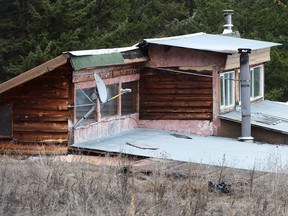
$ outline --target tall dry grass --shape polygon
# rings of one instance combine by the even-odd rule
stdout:
[[[167,175],[160,163],[155,166],[155,172],[148,174],[135,172],[132,165],[123,170],[124,164],[119,163],[117,166],[97,165],[76,162],[68,163],[56,161],[51,157],[42,156],[34,160],[21,160],[3,156],[0,161],[0,215],[78,215],[144,215],[225,215],[288,215],[288,180],[285,174],[262,173],[249,171],[230,169],[223,166],[215,167],[196,164],[190,164],[188,176],[178,176],[174,174]],[[218,182],[220,180],[231,184],[231,191],[227,194],[211,192],[208,188],[208,181]]]

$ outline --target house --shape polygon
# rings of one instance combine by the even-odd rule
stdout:
[[[81,102],[81,104],[87,100],[86,95],[94,92],[95,82],[93,74],[98,72],[104,80],[110,95],[116,92],[123,87],[135,87],[135,81],[139,81],[139,72],[142,63],[147,60],[137,48],[133,47],[129,48],[97,50],[98,51],[81,51],[65,53],[6,82],[1,84],[0,89],[0,138],[3,140],[13,140],[14,143],[22,144],[31,143],[70,144],[74,143],[74,136],[81,136],[81,129],[85,128],[87,124],[100,121],[103,122],[101,126],[104,132],[104,127],[109,128],[109,134],[118,130],[113,131],[111,121],[104,121],[105,116],[118,115],[131,113],[135,115],[137,107],[129,105],[138,98],[137,89],[132,94],[128,95],[127,102],[122,103],[123,110],[117,108],[121,101],[113,101],[107,105],[101,115],[101,121],[99,112],[93,114],[78,128],[73,127],[75,123],[86,111],[87,107],[74,107],[73,105]],[[130,124],[126,123],[127,128],[133,126]],[[127,115],[132,118],[137,118],[137,116]],[[124,130],[125,126],[120,128]],[[101,108],[97,106],[97,110]]]
[[[144,128],[159,129],[193,133],[203,135],[229,136],[237,138],[241,130],[236,120],[224,115],[238,110],[237,105],[242,102],[239,93],[240,56],[238,48],[250,48],[249,63],[251,71],[251,104],[264,102],[264,82],[265,62],[270,61],[270,48],[279,44],[222,35],[217,35],[202,33],[197,33],[175,37],[146,39],[133,47],[67,52],[4,83],[0,84],[0,138],[22,145],[29,143],[63,144],[68,145],[115,134],[135,128]],[[256,124],[258,133],[252,131],[255,140],[262,140],[263,134],[273,133],[272,137],[267,136],[265,140],[270,142],[287,143],[287,130],[271,128]],[[95,73],[99,76],[105,85],[109,102],[99,100],[102,94],[97,87],[95,79]],[[281,122],[287,125],[287,116]],[[271,102],[269,106],[273,106],[277,103]],[[122,94],[123,89],[130,90]]]

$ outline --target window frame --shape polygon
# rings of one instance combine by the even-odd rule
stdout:
[[[235,106],[235,71],[233,70],[231,71],[227,71],[220,74],[220,108],[221,110],[233,107]],[[221,86],[224,86],[224,89],[229,89],[228,93],[225,92],[227,91],[223,91],[223,87]],[[229,101],[229,104],[226,104],[226,101]],[[223,102],[222,98],[226,100]],[[228,75],[228,77],[224,77],[227,75]],[[223,93],[224,95],[224,96],[222,95]],[[225,86],[228,85],[227,87]],[[231,75],[233,76],[230,76]]]
[[[119,115],[119,99],[121,96],[118,97],[106,103],[102,104],[99,102],[100,104],[100,122],[101,120],[102,119],[107,119],[112,118]],[[111,98],[120,93],[120,83],[115,83],[107,85],[106,84],[107,92],[107,100],[111,99]],[[106,108],[109,107],[113,108],[113,109],[109,111],[105,111],[104,109]],[[99,100],[99,98],[97,98],[98,102]],[[111,88],[111,90],[108,89]]]
[[[88,87],[86,88],[76,89],[75,96],[75,118],[76,122],[80,120],[93,106],[94,105],[88,105],[86,104],[91,104],[96,103],[96,108],[86,120],[86,121],[88,120],[90,122],[95,120],[97,121],[97,104],[96,100],[94,101],[90,101],[88,98],[88,97],[92,100],[93,95],[92,91],[94,92],[95,87]],[[79,102],[77,96],[78,94],[81,95],[81,100],[84,102],[81,104],[76,102]],[[85,104],[87,105],[82,107],[80,106],[78,108],[78,105],[82,105],[83,104],[84,106]],[[82,113],[82,114],[78,116],[78,112]],[[89,91],[89,95],[88,93]]]
[[[127,80],[112,79],[105,83],[106,87],[112,86],[116,86],[116,94],[115,92],[111,93],[114,95],[108,95],[108,100],[112,97],[119,95],[123,84],[125,86],[126,84],[131,83],[136,83],[135,87],[137,88],[136,91],[135,97],[137,97],[132,100],[137,104],[133,105],[137,108],[134,108],[135,112],[131,112],[127,114],[122,114],[122,96],[120,95],[112,101],[116,107],[113,112],[115,114],[111,115],[107,114],[108,115],[103,115],[102,109],[105,107],[105,104],[101,104],[98,97],[95,101],[92,101],[96,103],[96,110],[92,113],[95,113],[93,117],[88,118],[87,117],[88,121],[83,122],[76,127],[89,124],[96,123],[97,123],[108,120],[120,118],[125,116],[129,116],[135,114],[140,111],[139,110],[139,79],[135,78],[129,78],[131,79]],[[84,86],[82,85],[77,88],[75,88],[75,97],[74,101],[75,107],[75,114],[74,125],[78,120],[79,122],[79,117],[77,120],[77,104],[78,106],[77,101],[77,91],[80,90],[91,89],[95,89],[95,84],[93,85],[86,85]],[[136,90],[135,89],[133,90],[132,88],[132,92]],[[90,107],[86,109],[90,109]]]
[[[262,64],[263,65],[253,66],[255,67],[250,67],[250,101],[252,101],[260,99],[264,97],[264,65]],[[254,95],[255,87],[255,82],[254,80],[255,76],[254,71],[256,68],[260,68],[260,78],[259,85],[260,95],[255,97]],[[238,73],[238,81],[239,79],[238,86],[238,101],[240,105],[241,103],[241,78],[240,76],[241,72],[239,68]]]
[[[250,68],[250,100],[254,100],[259,99],[264,97],[264,66],[262,65],[258,65],[260,66],[257,66]],[[255,97],[255,69],[256,69],[258,68],[260,69],[259,74],[260,72],[260,76],[259,87],[260,95],[256,95]]]
[[[121,95],[120,101],[121,99],[121,104],[120,115],[123,116],[128,116],[132,114],[134,114],[138,112],[138,106],[139,88],[139,80],[133,80],[135,81],[123,82],[122,81],[121,86],[124,90],[127,87],[131,89],[132,91],[132,92],[125,95]],[[132,106],[129,110],[125,108],[124,104],[123,97],[129,100],[132,99],[131,101],[128,101],[128,103],[131,103],[133,107]]]

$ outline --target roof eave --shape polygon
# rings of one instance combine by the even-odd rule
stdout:
[[[69,58],[69,55],[63,54],[42,64],[23,73],[1,84],[0,85],[0,94],[1,94],[13,88],[29,81],[33,79],[51,71],[58,67],[63,65],[67,63],[67,59]]]

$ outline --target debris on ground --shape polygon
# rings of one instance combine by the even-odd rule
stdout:
[[[231,186],[230,184],[226,184],[225,182],[218,183],[214,183],[210,181],[208,183],[208,187],[210,192],[222,193],[226,194],[231,192]]]

